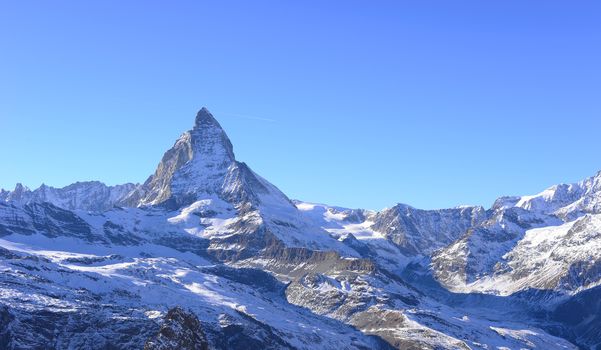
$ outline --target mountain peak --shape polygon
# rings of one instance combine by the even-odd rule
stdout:
[[[227,135],[219,123],[206,107],[202,107],[198,112],[195,119],[195,125],[191,132],[192,136],[191,143],[192,143],[191,148],[194,155],[202,157],[215,156],[215,153],[222,153],[231,160],[234,160],[233,148]]]
[[[206,107],[202,107],[198,112],[196,116],[195,123],[195,129],[200,128],[204,126],[216,126],[221,129],[222,129],[220,125],[211,113]]]
[[[191,136],[190,143],[192,153],[193,151],[193,156],[199,156],[205,158],[215,156],[215,153],[221,153],[230,160],[234,160],[233,147],[227,135],[219,123],[206,107],[202,107],[198,112],[195,119],[195,126],[190,132]]]
[[[214,193],[218,192],[217,188],[222,184],[230,166],[235,163],[235,158],[232,145],[227,135],[221,126],[205,106],[198,111],[195,120],[195,124],[193,129],[183,134],[176,142],[172,148],[165,153],[154,174],[145,182],[146,194],[140,203],[154,205],[172,199],[178,202],[198,197],[200,193]]]

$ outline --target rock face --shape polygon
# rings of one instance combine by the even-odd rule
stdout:
[[[271,205],[292,206],[288,198],[276,188],[254,173],[246,164],[236,161],[231,142],[218,122],[206,108],[201,108],[196,117],[194,128],[181,136],[172,148],[165,153],[155,172],[142,186],[141,191],[145,194],[138,205],[165,205],[170,208],[177,209],[201,199],[214,196],[219,198],[239,208],[248,206],[244,209],[256,208],[265,200]]]
[[[77,238],[89,241],[102,241],[103,237],[93,235],[90,226],[83,220],[72,212],[55,206],[47,202],[37,203],[36,202],[21,206],[17,205],[0,203],[0,236],[4,236],[14,234],[28,235],[41,234],[47,237],[54,237],[65,236]]]
[[[199,320],[194,314],[187,312],[177,306],[176,308],[170,309],[164,317],[164,321],[157,335],[151,339],[147,341],[144,347],[145,350],[208,350],[208,343],[204,334]]]
[[[140,203],[144,205],[155,205],[170,201],[172,205],[176,206],[193,202],[202,195],[215,195],[224,196],[232,183],[228,183],[228,174],[232,174],[238,165],[235,161],[232,144],[218,122],[214,118],[207,109],[203,108],[198,112],[193,129],[183,134],[171,149],[166,152],[158,166],[156,172],[144,183],[144,190],[146,194]]]
[[[163,156],[154,174],[141,185],[108,186],[97,182],[81,182],[60,189],[44,186],[32,191],[19,184],[13,191],[0,190],[0,349],[373,349],[459,349],[522,348],[559,349],[592,348],[600,343],[596,299],[601,279],[601,249],[600,174],[576,184],[555,186],[535,196],[500,198],[490,209],[467,207],[425,211],[401,204],[380,212],[293,201],[235,157],[229,137],[205,107],[198,112],[192,130],[185,132]]]
[[[470,207],[436,210],[419,210],[403,204],[399,204],[392,208],[384,210],[376,215],[374,219],[373,229],[382,233],[399,247],[407,255],[428,254],[453,242],[465,233],[468,229],[481,223],[486,217],[485,209],[478,207]]]

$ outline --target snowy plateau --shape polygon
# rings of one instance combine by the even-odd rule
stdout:
[[[378,212],[292,200],[242,162],[236,160],[232,144],[217,120],[204,108],[198,112],[193,128],[183,134],[163,156],[154,173],[144,183],[107,186],[99,182],[79,182],[60,189],[43,185],[33,191],[19,184],[12,190],[0,190],[0,349],[468,349],[601,349],[601,173],[575,184],[556,185],[536,195],[499,198],[490,209],[466,206],[439,210],[421,210],[402,204]]]

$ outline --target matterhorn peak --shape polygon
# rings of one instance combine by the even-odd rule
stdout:
[[[196,129],[205,126],[210,126],[217,127],[220,129],[222,129],[220,125],[209,110],[205,107],[202,107],[198,112],[196,116],[194,129],[195,128]]]
[[[221,158],[225,157],[230,160],[234,160],[233,147],[227,135],[219,123],[209,111],[206,107],[202,107],[196,115],[194,128],[189,132],[191,136],[190,138],[191,146],[192,158],[196,158],[200,157],[205,159],[212,158]],[[185,133],[182,137],[187,140],[188,137]]]
[[[181,203],[183,198],[196,198],[199,193],[214,193],[219,192],[216,188],[222,185],[226,176],[232,165],[236,163],[232,145],[227,135],[221,126],[205,106],[196,115],[194,128],[186,132],[177,140],[172,148],[165,153],[154,174],[144,184],[146,195],[139,204],[146,205],[155,205],[171,200]]]

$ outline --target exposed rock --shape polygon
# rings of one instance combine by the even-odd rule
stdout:
[[[403,204],[399,204],[392,208],[382,211],[375,216],[372,228],[377,231],[381,232],[399,247],[404,254],[411,255],[428,254],[451,243],[463,235],[468,229],[477,225],[486,219],[486,213],[482,207],[467,207],[437,210],[419,210]]]
[[[180,308],[176,307],[169,310],[165,316],[163,322],[157,335],[148,340],[143,348],[146,350],[209,350],[208,343],[202,329],[201,324],[197,317],[191,313],[187,312]]]

